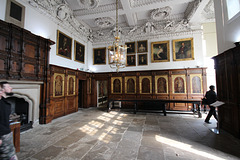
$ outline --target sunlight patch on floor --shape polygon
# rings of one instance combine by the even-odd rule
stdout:
[[[82,127],[78,129],[85,133],[92,136],[96,134],[98,130],[98,129],[91,127],[89,125],[85,125]]]
[[[167,138],[157,135],[156,134],[155,138],[157,141],[173,147],[184,150],[188,152],[190,152],[209,159],[218,160],[224,160],[224,159],[209,153],[195,149],[192,148],[192,145],[187,144],[174,140]]]
[[[104,125],[104,124],[97,121],[93,121],[89,122],[89,124],[98,128],[102,128]]]
[[[106,122],[110,121],[112,119],[104,116],[100,116],[98,117],[97,118],[97,119],[102,120]]]

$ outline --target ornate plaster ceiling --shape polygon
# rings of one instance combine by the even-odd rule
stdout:
[[[137,39],[173,34],[179,34],[182,32],[193,32],[203,23],[215,21],[213,2],[213,0],[119,0],[119,19],[120,33],[124,40]],[[94,43],[98,43],[102,41],[111,41],[116,30],[115,26],[116,12],[116,0],[33,0],[27,0],[31,5],[41,10],[47,10],[49,15],[55,16],[58,20],[64,22],[60,24],[65,24],[65,28],[76,30],[78,34],[84,35],[89,40],[93,41]]]

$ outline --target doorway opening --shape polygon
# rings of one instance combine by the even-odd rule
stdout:
[[[106,79],[105,81],[97,81],[97,94],[98,92],[97,97],[97,102],[98,100],[97,107],[107,106],[105,105],[107,105],[108,97],[107,83]]]
[[[83,108],[83,83],[84,81],[83,80],[79,80],[78,91],[78,108]]]

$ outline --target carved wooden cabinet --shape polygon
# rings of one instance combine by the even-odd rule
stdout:
[[[221,128],[226,130],[236,136],[240,138],[240,62],[240,46],[233,48],[226,51],[214,57],[215,63],[216,74],[217,92],[218,99],[219,101],[223,101],[225,104],[219,107],[219,112],[220,126]]]

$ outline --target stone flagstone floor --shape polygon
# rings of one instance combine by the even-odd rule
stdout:
[[[136,115],[130,112],[115,110],[108,113],[106,111],[94,108],[82,109],[77,112],[54,120],[50,123],[45,125],[38,125],[32,129],[21,133],[20,152],[16,154],[20,160],[110,160],[173,160],[177,159],[186,160],[206,160],[210,159],[215,160],[231,160],[240,159],[240,140],[223,131],[218,135],[212,132],[210,128],[216,128],[216,122],[212,116],[211,120],[212,124],[205,124],[204,119],[207,115],[203,113],[203,118],[198,118],[197,115],[189,114],[168,114],[164,117],[162,113],[152,113],[138,112]]]

